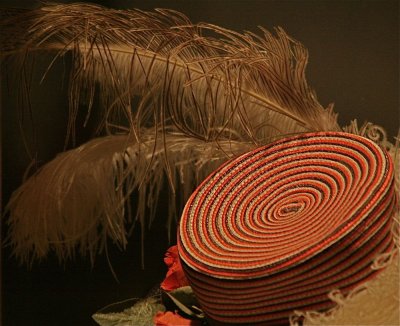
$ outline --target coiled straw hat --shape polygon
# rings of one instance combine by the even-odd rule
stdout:
[[[339,289],[346,294],[361,283],[373,278],[379,272],[371,268],[371,263],[378,255],[392,251],[394,246],[391,230],[391,218],[396,202],[394,183],[393,163],[388,153],[370,140],[357,135],[340,132],[319,132],[285,138],[242,155],[226,163],[214,172],[200,185],[187,202],[180,222],[178,242],[179,252],[184,269],[196,296],[210,321],[217,324],[263,324],[272,325],[287,324],[289,315],[296,309],[323,311],[332,307],[332,302],[326,295],[333,289]]]

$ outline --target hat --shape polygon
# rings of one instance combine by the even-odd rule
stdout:
[[[394,244],[391,231],[391,218],[395,205],[393,164],[388,153],[373,142],[360,136],[342,132],[318,132],[285,138],[242,155],[226,163],[210,175],[195,191],[186,204],[179,227],[178,246],[183,267],[195,294],[207,316],[213,321],[219,323],[249,324],[266,323],[270,325],[287,324],[289,315],[296,309],[321,311],[331,308],[333,303],[326,295],[333,289],[340,289],[344,294],[379,272],[369,267],[378,254],[392,251]]]

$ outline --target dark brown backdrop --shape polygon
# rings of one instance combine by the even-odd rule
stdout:
[[[158,7],[175,9],[184,12],[194,22],[206,21],[239,31],[246,30],[256,31],[258,25],[271,29],[275,26],[281,26],[292,36],[300,41],[310,50],[310,61],[307,75],[309,83],[316,91],[320,102],[325,106],[334,101],[341,125],[348,124],[350,120],[356,118],[360,121],[369,120],[385,127],[390,136],[395,136],[399,127],[398,82],[398,1],[236,1],[232,0],[182,1],[119,1],[93,1],[115,8],[138,8],[149,10]],[[107,304],[144,294],[164,276],[165,270],[162,260],[163,254],[168,245],[163,219],[166,203],[162,201],[157,218],[158,222],[146,235],[146,271],[140,270],[140,256],[139,233],[135,233],[126,252],[121,253],[110,245],[110,259],[121,283],[114,281],[104,256],[99,256],[92,270],[88,259],[78,257],[64,266],[59,266],[54,256],[34,265],[30,271],[10,257],[9,248],[2,248],[2,325],[95,325],[89,316]],[[38,142],[39,158],[43,163],[62,150],[65,132],[66,92],[60,81],[61,66],[56,66],[43,85],[33,85],[32,100],[35,111],[35,120],[39,126]],[[17,122],[17,103],[13,88],[9,89],[3,77],[1,90],[2,132],[2,208],[7,201],[11,193],[19,186],[24,170],[29,162],[21,140]],[[3,6],[29,7],[35,4],[31,1],[10,1],[0,1]],[[83,131],[82,141],[91,134],[90,127]],[[6,231],[3,218],[3,236]]]

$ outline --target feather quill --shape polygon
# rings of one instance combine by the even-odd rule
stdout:
[[[128,196],[138,188],[138,217],[143,227],[152,220],[154,206],[166,176],[171,187],[171,202],[175,203],[175,189],[179,189],[184,202],[201,179],[228,158],[285,135],[313,130],[340,130],[332,106],[324,109],[307,83],[305,73],[308,56],[306,49],[278,27],[273,34],[261,28],[262,36],[247,32],[242,34],[209,24],[193,24],[181,13],[164,9],[148,12],[137,10],[114,10],[95,5],[81,4],[60,5],[56,4],[10,15],[0,23],[2,55],[7,58],[19,58],[22,66],[29,55],[44,52],[54,53],[54,58],[44,75],[48,73],[54,61],[67,54],[72,58],[69,91],[70,114],[67,138],[74,140],[76,115],[84,96],[89,118],[96,93],[100,97],[104,115],[98,127],[100,132],[109,136],[93,140],[75,149],[60,154],[24,183],[13,195],[7,207],[9,213],[10,239],[17,255],[23,260],[45,257],[51,247],[61,259],[72,256],[75,246],[92,256],[103,248],[108,237],[124,247],[127,241],[125,210]],[[173,203],[170,208],[169,219],[176,214]],[[149,218],[145,222],[146,209],[150,209]]]

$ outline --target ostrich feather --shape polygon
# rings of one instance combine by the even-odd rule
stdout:
[[[69,51],[73,57],[70,88],[71,118],[70,131],[74,130],[73,120],[84,88],[90,110],[97,83],[100,87],[100,95],[105,106],[107,121],[119,122],[122,116],[124,121],[137,130],[142,126],[150,124],[161,127],[165,124],[173,124],[179,131],[207,140],[216,139],[226,127],[257,143],[264,143],[268,136],[308,130],[337,130],[336,116],[331,108],[325,109],[320,105],[305,79],[305,68],[308,58],[307,50],[299,43],[291,38],[280,28],[276,28],[276,36],[262,29],[263,36],[247,33],[241,34],[209,24],[193,24],[183,14],[170,10],[159,9],[154,12],[145,12],[138,10],[119,11],[93,5],[72,4],[46,6],[6,20],[2,25],[5,36],[3,50],[6,55],[25,54],[35,51],[55,51],[55,60]]]
[[[136,10],[114,10],[95,5],[81,4],[58,5],[53,4],[22,12],[12,12],[0,22],[2,59],[15,59],[21,67],[27,66],[29,56],[47,52],[55,55],[44,74],[44,79],[54,62],[64,56],[71,58],[69,93],[70,110],[67,139],[74,141],[76,116],[82,102],[87,103],[87,120],[91,114],[95,97],[99,97],[102,103],[101,122],[98,127],[99,133],[109,135],[91,141],[75,149],[60,154],[24,183],[13,195],[7,207],[10,226],[10,240],[17,256],[26,261],[43,257],[53,248],[61,259],[71,256],[76,246],[93,256],[98,250],[102,250],[108,237],[124,248],[127,241],[126,224],[139,219],[143,229],[147,223],[151,223],[159,193],[166,177],[171,187],[169,224],[175,214],[175,192],[177,188],[183,203],[197,184],[210,172],[226,159],[285,135],[313,130],[340,130],[332,105],[325,109],[319,104],[305,77],[305,69],[308,59],[307,50],[278,27],[273,34],[261,28],[261,35],[234,32],[211,24],[192,24],[189,19],[179,12],[162,9],[151,12]],[[130,220],[126,213],[128,196],[137,188],[137,218]]]
[[[163,147],[167,145],[173,183],[181,185],[182,197],[187,198],[195,185],[227,158],[249,150],[251,144],[242,142],[224,141],[217,145],[196,139],[189,140],[186,135],[175,133],[164,134],[165,143],[153,138],[153,130],[143,131],[142,141],[138,142],[130,135],[112,135],[94,139],[75,149],[61,153],[54,159],[45,165],[13,194],[6,208],[9,212],[10,239],[15,255],[23,261],[31,262],[35,259],[42,259],[53,249],[61,260],[73,256],[76,247],[80,248],[82,254],[89,253],[92,260],[97,252],[103,250],[107,239],[111,239],[122,248],[127,244],[127,227],[139,220],[143,230],[152,223],[156,201],[163,186],[166,170]],[[135,219],[126,220],[125,210],[129,204],[127,197],[138,188],[138,212]],[[172,197],[170,201],[170,219],[175,215],[175,201]],[[166,216],[166,224],[173,223]]]

